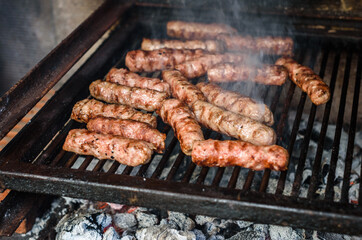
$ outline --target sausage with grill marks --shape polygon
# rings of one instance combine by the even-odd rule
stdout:
[[[141,112],[136,110],[131,107],[125,105],[115,104],[106,104],[97,100],[93,99],[85,99],[76,103],[72,109],[71,118],[76,121],[81,122],[87,123],[91,119],[98,117],[106,117],[120,119],[128,119],[132,120],[146,123],[155,128],[157,127],[157,118],[150,114]]]
[[[303,91],[307,93],[311,100],[315,105],[320,105],[325,103],[329,101],[330,97],[330,91],[328,86],[313,70],[308,67],[301,65],[291,58],[287,57],[282,57],[276,61],[276,65],[281,65],[287,68],[289,73],[289,78]]]
[[[152,72],[160,70],[169,69],[173,69],[176,65],[199,57],[204,55],[204,51],[199,49],[195,50],[177,49],[158,49],[153,51],[135,50],[131,51],[127,53],[125,61],[126,66],[133,72]]]
[[[203,56],[193,60],[187,61],[183,63],[176,65],[175,68],[181,72],[184,76],[191,79],[192,78],[199,77],[205,75],[208,69],[212,67],[217,64],[227,62],[239,62],[239,63],[243,62],[247,59],[250,59],[250,56],[242,54],[238,54],[227,53],[223,54],[206,54]]]
[[[143,38],[142,44],[141,45],[141,49],[143,50],[150,51],[158,49],[166,48],[175,49],[191,49],[189,50],[197,49],[201,49],[212,53],[215,52],[223,52],[224,48],[222,43],[218,41],[214,40],[188,40],[184,41],[180,40],[175,40],[155,39],[151,39]]]
[[[193,104],[192,109],[196,117],[197,121],[206,127],[218,132],[252,143],[256,145],[271,145],[275,144],[276,140],[276,135],[273,129],[261,123],[249,118],[223,109],[213,105],[213,104],[199,100]]]
[[[163,101],[169,97],[167,93],[155,91],[155,90],[144,89],[133,87],[133,88],[104,81],[98,80],[91,83],[89,87],[90,92],[93,97],[106,102],[111,103],[116,103],[128,105],[135,108],[142,109],[148,111],[154,111],[160,108]]]
[[[204,95],[210,103],[230,111],[250,118],[263,123],[267,125],[272,126],[274,123],[273,113],[270,110],[265,104],[259,103],[252,99],[248,97],[242,95],[236,92],[230,91],[225,90],[218,86],[218,85],[201,82],[196,85]]]
[[[165,147],[166,134],[161,133],[156,129],[153,128],[148,124],[141,122],[130,120],[116,119],[100,117],[99,118],[91,119],[87,125],[87,129],[90,131],[99,133],[116,135],[127,138],[142,140],[153,144],[156,148],[158,153],[162,153]]]
[[[106,77],[106,81],[115,83],[131,87],[135,87],[148,89],[155,90],[161,92],[165,92],[169,94],[170,95],[171,94],[170,89],[170,87],[168,83],[164,82],[157,78],[153,78],[143,77],[126,69],[122,68],[118,69],[114,68],[112,68],[109,72]]]
[[[266,85],[280,85],[284,84],[288,76],[287,68],[277,65],[264,65],[260,68],[256,66],[245,64],[223,63],[212,67],[207,70],[207,74],[209,82],[223,82],[246,81],[250,81]]]
[[[76,153],[82,155],[91,155],[99,159],[110,159],[115,160],[122,164],[130,166],[137,166],[149,162],[155,148],[153,144],[144,141],[125,138],[107,134],[102,134],[91,132],[85,129],[74,129],[69,132],[67,137],[63,146],[64,150]]]
[[[182,152],[187,155],[191,155],[192,149],[195,142],[205,140],[200,126],[196,120],[194,115],[188,107],[184,103],[177,99],[167,99],[163,104],[161,108],[158,113],[161,117],[164,122],[168,124],[173,128],[175,135],[179,141]]]
[[[246,142],[238,140],[228,140],[222,141],[210,139],[208,140],[196,142],[193,147],[192,156],[192,161],[197,165],[209,167],[217,167],[238,166],[258,171],[260,170],[269,169],[279,171],[283,171],[287,169],[289,157],[287,150],[277,145],[265,146],[259,146]]]
[[[193,22],[175,21],[171,21],[167,23],[167,35],[171,37],[186,39],[214,39],[220,34],[232,34],[237,32],[237,30],[225,24],[217,24],[215,23],[209,24]]]
[[[162,72],[162,76],[163,80],[169,83],[171,87],[172,91],[172,96],[184,102],[189,106],[191,106],[195,101],[200,100],[206,100],[205,96],[202,93],[198,88],[187,80],[179,71],[175,70],[166,70]]]
[[[225,34],[221,34],[216,38],[224,43],[225,47],[228,51],[243,51],[255,53],[260,53],[272,55],[282,55],[293,56],[293,44],[294,46],[293,40],[289,37],[273,37],[269,36],[265,37],[256,37],[236,35]]]

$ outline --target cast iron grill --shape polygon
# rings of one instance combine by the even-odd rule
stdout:
[[[253,97],[257,97],[268,105],[275,114],[276,122],[273,127],[278,135],[278,144],[286,148],[292,157],[289,170],[284,172],[262,171],[257,172],[238,167],[228,168],[210,168],[197,166],[179,150],[179,145],[171,129],[158,118],[158,129],[167,134],[165,154],[154,154],[150,163],[137,167],[125,166],[111,160],[98,160],[88,156],[80,156],[62,150],[62,145],[69,129],[85,126],[69,119],[72,107],[76,102],[89,96],[88,86],[92,81],[104,77],[111,67],[124,67],[124,57],[129,50],[140,48],[142,37],[165,37],[165,23],[172,19],[168,8],[135,5],[128,8],[127,12],[114,27],[110,36],[78,71],[73,75],[31,121],[6,147],[0,154],[0,187],[27,192],[42,193],[161,208],[195,214],[211,215],[223,218],[242,219],[266,223],[361,235],[362,217],[361,183],[358,202],[352,204],[348,196],[357,122],[362,64],[362,54],[360,40],[354,38],[341,40],[336,36],[332,38],[306,33],[296,29],[293,37],[296,43],[295,57],[298,61],[314,69],[330,85],[332,100],[322,106],[312,105],[306,94],[301,92],[291,81],[280,87],[258,85],[250,83],[239,85],[239,89],[246,89],[244,93]],[[341,196],[334,194],[335,174],[341,143],[342,128],[346,125],[344,119],[347,97],[353,98],[351,115],[348,119],[348,140]],[[321,164],[326,155],[324,150],[326,143],[332,106],[337,104],[338,108],[337,118],[330,156],[330,165],[324,195],[317,194],[324,170]],[[322,117],[310,182],[304,183],[303,176],[310,142],[313,138],[313,127],[318,112]],[[55,84],[73,63],[54,63],[51,68],[60,67],[59,74],[43,81],[45,86],[39,88],[36,96],[26,98],[30,105]],[[116,11],[108,1],[89,21],[106,16],[112,19],[100,27],[99,34],[108,29],[126,7]],[[201,12],[194,21],[217,21],[210,12]],[[205,129],[205,138],[226,139],[228,137]],[[2,103],[17,119],[29,109],[23,108],[20,114],[3,102],[7,99],[2,99]],[[172,18],[188,19],[188,15],[174,8]],[[336,88],[337,77],[343,75],[342,89]],[[304,133],[300,132],[302,119],[308,119]],[[25,77],[23,91],[32,87]],[[265,56],[264,61],[273,62],[277,58]],[[348,88],[354,88],[353,96],[347,96]],[[113,18],[107,14],[111,9],[115,12]],[[11,129],[13,123],[8,123],[5,129]],[[295,172],[291,173],[292,165],[297,166]],[[159,77],[160,71],[149,75]],[[46,75],[46,70],[42,69],[39,74]],[[294,119],[290,127],[288,118]],[[242,32],[254,34],[242,28]],[[266,36],[274,32],[263,32]],[[205,79],[194,79],[194,83]],[[93,43],[89,41],[87,48]],[[77,61],[75,56],[71,62]],[[81,51],[74,55],[80,56]],[[150,16],[155,17],[150,21]]]

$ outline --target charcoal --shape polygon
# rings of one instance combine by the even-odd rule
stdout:
[[[169,222],[173,222],[179,227],[177,228],[184,231],[187,230],[191,230],[195,228],[195,223],[191,218],[187,217],[187,215],[183,213],[181,213],[169,211],[168,214],[169,215],[168,220]]]
[[[137,220],[138,224],[138,227],[143,228],[150,227],[154,225],[158,224],[158,218],[157,216],[153,214],[149,214],[144,212],[137,212],[136,215]]]
[[[241,232],[227,239],[228,240],[263,240],[267,239],[266,236],[266,234],[262,232],[252,231],[244,231],[246,232]]]
[[[124,239],[122,238],[121,238],[117,232],[113,227],[109,227],[103,234],[103,236],[102,240],[115,240]]]
[[[122,229],[126,229],[131,228],[137,225],[137,221],[135,216],[133,214],[125,213],[117,213],[119,214],[115,214],[113,218],[114,220],[114,224],[118,227]]]
[[[241,229],[246,229],[250,227],[254,223],[247,221],[237,220],[239,221],[235,221]]]
[[[269,233],[271,240],[288,239],[292,239],[297,240],[304,239],[304,237],[300,235],[300,233],[296,231],[295,231],[290,227],[285,227],[273,225],[270,225],[269,228]]]
[[[195,220],[197,224],[202,226],[203,225],[208,222],[213,222],[215,218],[215,217],[204,216],[202,215],[197,215],[195,218]]]
[[[208,222],[203,225],[203,232],[209,236],[215,235],[219,233],[220,232],[220,228],[216,225],[212,223]]]
[[[179,231],[175,229],[170,228],[169,229],[167,225],[161,225],[163,226],[158,225],[160,226],[155,226],[147,228],[140,229],[136,231],[136,239],[141,240],[151,240],[158,239],[179,240],[192,240],[196,238],[195,233],[194,233],[190,231]]]
[[[223,240],[226,238],[224,236],[220,235],[214,235],[210,237],[209,236],[208,240]]]
[[[201,230],[195,229],[193,231],[196,237],[196,240],[206,240],[206,237]]]

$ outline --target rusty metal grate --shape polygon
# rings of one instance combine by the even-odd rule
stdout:
[[[20,191],[50,194],[162,208],[196,214],[212,215],[224,218],[234,218],[276,224],[353,234],[361,234],[362,212],[361,184],[357,203],[351,202],[349,196],[350,180],[357,123],[362,65],[362,54],[359,41],[324,37],[308,36],[297,34],[294,38],[296,42],[295,57],[298,61],[314,69],[323,77],[330,87],[333,99],[323,106],[312,105],[306,95],[297,88],[289,81],[281,87],[267,87],[249,83],[240,85],[238,89],[244,89],[248,95],[257,96],[268,105],[275,114],[276,122],[274,126],[278,136],[278,144],[284,146],[292,156],[289,170],[281,173],[267,170],[258,172],[238,167],[228,168],[215,168],[199,167],[192,163],[190,158],[180,152],[178,142],[170,128],[159,119],[158,129],[167,134],[165,154],[154,154],[150,163],[137,167],[124,166],[111,160],[100,160],[63,151],[61,148],[69,129],[85,126],[68,119],[74,102],[89,96],[88,86],[92,81],[103,77],[112,66],[123,67],[126,51],[139,48],[142,37],[165,37],[164,26],[169,16],[163,16],[147,22],[148,15],[141,16],[144,11],[143,7],[133,6],[123,18],[110,36],[79,70],[75,73],[15,138],[0,153],[0,186]],[[337,196],[334,191],[336,170],[341,144],[341,134],[347,122],[348,137],[341,194]],[[311,169],[311,173],[308,183],[304,179],[311,140],[317,142]],[[330,144],[327,136],[332,120],[333,109],[337,109],[334,136]],[[205,130],[205,138],[227,139],[226,136]],[[327,172],[327,182],[321,190],[320,183],[325,172]],[[321,164],[326,157],[330,158],[329,168],[325,169]],[[320,121],[320,130],[315,140],[314,125]],[[345,116],[346,108],[352,108],[346,123]],[[341,88],[337,87],[339,78],[343,79]],[[352,99],[352,106],[345,104],[348,98]],[[275,58],[265,58],[265,62],[273,62]],[[332,146],[329,152],[325,150],[327,143]],[[301,125],[304,121],[306,125],[302,132]],[[161,73],[157,72],[151,75],[157,77]]]

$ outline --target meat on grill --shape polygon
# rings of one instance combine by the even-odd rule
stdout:
[[[76,103],[72,109],[71,118],[76,121],[81,122],[87,123],[91,119],[98,117],[107,117],[121,119],[128,119],[132,120],[146,123],[155,128],[157,127],[157,118],[150,114],[141,112],[136,110],[131,107],[125,105],[115,104],[106,104],[102,102],[98,101],[94,99],[85,99]]]
[[[166,70],[162,72],[162,76],[163,80],[170,84],[172,92],[172,96],[184,102],[189,106],[191,106],[195,101],[200,100],[206,100],[205,96],[202,93],[198,88],[187,80],[179,71],[175,70]]]
[[[67,137],[63,146],[64,150],[76,153],[82,155],[91,155],[99,159],[110,159],[115,160],[123,164],[131,166],[136,166],[147,163],[151,158],[153,151],[155,148],[153,144],[144,141],[125,138],[107,134],[102,134],[91,132],[85,129],[74,129],[69,132]]]
[[[183,75],[190,79],[192,78],[199,77],[206,74],[207,70],[217,64],[227,62],[236,62],[241,63],[250,58],[250,56],[242,54],[238,54],[227,53],[223,54],[205,54],[205,55],[195,59],[181,63],[175,66],[176,69],[180,71]]]
[[[270,110],[265,104],[259,103],[252,99],[248,97],[242,95],[236,92],[228,91],[223,89],[217,85],[209,83],[201,82],[196,85],[201,91],[210,103],[230,111],[250,118],[263,123],[270,126],[274,125],[274,119],[273,114]]]
[[[284,84],[288,76],[288,72],[286,68],[282,66],[274,65],[263,65],[260,69],[256,66],[245,64],[224,63],[212,67],[208,69],[207,74],[209,82],[223,82],[246,81],[250,81],[266,85],[280,85]]]
[[[315,105],[320,105],[326,103],[330,98],[330,91],[328,86],[313,70],[308,67],[301,65],[291,58],[287,57],[282,57],[277,60],[275,64],[285,66],[289,73],[289,78],[300,88],[307,93],[311,100]]]
[[[275,144],[276,140],[276,135],[273,129],[261,123],[247,117],[225,110],[214,105],[210,103],[202,101],[197,101],[193,104],[192,109],[198,122],[199,122],[206,127],[218,132],[252,143],[256,145],[271,145]]]
[[[166,134],[161,133],[156,129],[153,128],[148,124],[141,122],[131,120],[117,119],[100,117],[96,118],[90,120],[87,125],[87,129],[90,131],[99,133],[117,135],[126,138],[141,140],[151,143],[156,147],[158,153],[162,153],[165,147]]]
[[[159,112],[159,114],[164,122],[168,124],[173,128],[175,135],[179,141],[182,152],[187,155],[191,155],[192,149],[195,142],[205,140],[200,126],[196,120],[194,115],[188,107],[184,103],[177,99],[167,99],[163,104]]]
[[[115,103],[128,105],[135,108],[142,109],[148,111],[154,111],[160,108],[163,101],[170,96],[166,93],[153,90],[139,88],[133,87],[134,88],[104,81],[98,80],[91,83],[89,87],[90,92],[93,97],[100,100],[110,103]]]
[[[192,161],[197,165],[209,167],[217,167],[238,166],[258,171],[260,170],[269,169],[279,171],[283,171],[287,169],[289,156],[288,152],[282,147],[276,145],[266,146],[259,146],[246,142],[238,140],[228,140],[222,141],[210,139],[208,140],[195,142],[192,153]]]
[[[233,34],[237,32],[237,30],[225,24],[218,24],[214,23],[210,24],[191,22],[177,21],[171,21],[167,23],[167,32],[168,36],[177,38],[188,39],[214,39],[220,34]]]
[[[284,55],[293,56],[293,40],[289,37],[270,37],[272,36],[264,37],[256,37],[236,35],[225,34],[221,34],[216,38],[224,43],[225,47],[228,51],[243,51],[255,53],[260,53],[272,55]]]
[[[199,57],[203,55],[204,51],[199,49],[195,50],[177,49],[159,49],[151,51],[137,50],[129,51],[126,56],[125,63],[128,68],[133,72],[152,72],[160,70],[169,69],[173,69],[176,65]]]
[[[222,43],[218,41],[214,40],[177,40],[155,39],[151,39],[143,38],[142,44],[141,45],[141,49],[143,50],[150,51],[158,49],[166,48],[175,49],[191,49],[189,50],[197,49],[201,49],[212,53],[215,52],[223,52],[224,48]]]
[[[170,95],[171,94],[170,89],[170,87],[168,83],[164,82],[157,78],[153,78],[143,77],[126,69],[122,68],[118,69],[116,68],[112,68],[109,72],[106,77],[106,81],[116,83],[127,86],[131,87],[135,87],[148,89],[155,90],[161,92],[165,92],[169,94]]]

